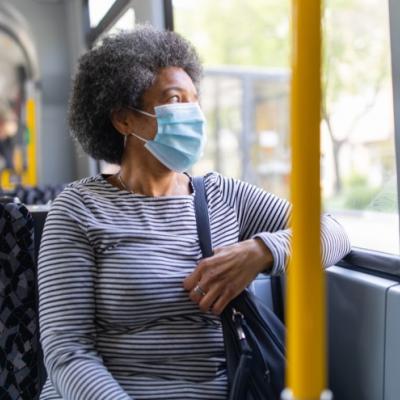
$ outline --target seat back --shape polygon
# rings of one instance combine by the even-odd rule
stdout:
[[[2,373],[0,375],[0,398],[13,399],[36,399],[39,389],[39,371],[38,364],[41,359],[39,341],[37,303],[37,282],[35,269],[33,233],[33,220],[26,207],[21,204],[9,203],[0,205],[0,294],[0,365]]]
[[[282,322],[284,322],[284,301],[283,297],[284,293],[284,276],[272,276],[265,274],[259,274],[257,278],[250,284],[249,288],[258,298],[262,299],[267,306],[275,313]]]
[[[37,275],[36,262],[42,229],[47,212],[42,211],[38,214],[34,212],[33,216],[24,205],[16,203],[0,204],[0,371],[0,398],[10,400],[25,399],[34,400],[39,398],[40,390],[46,377],[41,348],[39,340]]]
[[[30,187],[26,186],[18,185],[12,190],[5,191],[0,188],[0,196],[6,196],[18,198],[23,204],[28,205],[43,205],[47,204],[52,201],[61,193],[65,186],[63,183],[58,185],[42,185],[35,187]]]

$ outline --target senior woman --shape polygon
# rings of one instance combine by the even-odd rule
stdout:
[[[204,119],[198,100],[198,88],[201,76],[201,66],[194,48],[176,33],[158,31],[148,26],[108,38],[81,57],[70,104],[70,124],[73,135],[92,158],[120,164],[117,175],[97,175],[70,184],[54,203],[47,219],[42,240],[39,265],[40,315],[41,337],[48,377],[40,399],[99,400],[151,399],[227,399],[228,393],[224,347],[219,315],[230,300],[236,296],[261,272],[280,274],[288,260],[290,232],[288,225],[290,206],[286,201],[249,184],[213,173],[204,176],[209,206],[214,256],[202,261],[196,229],[191,178],[186,172],[201,156],[205,142]],[[322,220],[323,260],[325,265],[333,264],[349,251],[349,242],[340,225],[326,215]]]

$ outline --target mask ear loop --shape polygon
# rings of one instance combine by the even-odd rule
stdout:
[[[132,107],[127,107],[142,114],[152,118],[157,119],[157,116],[155,115],[142,110],[137,109]],[[129,132],[125,137],[124,146],[126,145],[127,140],[127,136],[130,135],[134,136],[145,143],[146,143],[149,141],[145,139],[133,132]]]
[[[124,135],[124,148],[126,148],[126,146],[128,138],[129,135],[134,136],[144,142],[147,143],[147,140],[132,132],[130,132]]]
[[[130,107],[129,107],[130,109],[135,111],[152,118],[156,119],[158,117],[154,114],[152,114],[142,110],[136,108]]]
[[[139,139],[145,143],[146,143],[149,141],[141,137],[135,133],[133,132],[131,132],[128,134],[134,136]]]

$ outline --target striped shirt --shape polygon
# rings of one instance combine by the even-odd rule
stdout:
[[[40,329],[46,367],[49,377],[41,393],[41,400],[65,399],[73,400],[180,399],[227,399],[227,381],[223,339],[220,318],[209,313],[203,313],[189,298],[183,287],[183,279],[194,270],[201,256],[195,221],[193,195],[154,197],[130,193],[112,186],[102,174],[70,184],[56,199],[47,218],[42,239],[39,261]],[[271,251],[274,259],[272,274],[279,274],[284,271],[289,252],[290,231],[288,225],[290,206],[288,202],[249,184],[212,173],[205,176],[213,247],[225,246],[257,236],[262,239]],[[328,215],[322,218],[323,261],[325,265],[334,264],[350,250],[350,244],[341,226]]]

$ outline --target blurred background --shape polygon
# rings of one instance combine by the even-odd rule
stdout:
[[[208,121],[208,141],[205,155],[191,173],[200,174],[212,170],[253,183],[289,199],[290,160],[289,115],[291,30],[289,0],[172,0],[127,1],[119,0],[0,0],[0,179],[2,192],[10,192],[29,188],[35,191],[32,202],[50,201],[67,182],[101,172],[115,171],[117,167],[91,160],[73,142],[69,135],[66,119],[71,80],[79,55],[108,35],[121,29],[132,29],[136,23],[149,22],[161,28],[173,29],[191,41],[199,51],[205,67],[205,75],[201,90],[201,103]],[[399,255],[399,230],[389,27],[388,3],[377,0],[326,0],[323,27],[323,104],[321,112],[321,189],[324,210],[332,214],[345,226],[355,246]]]

